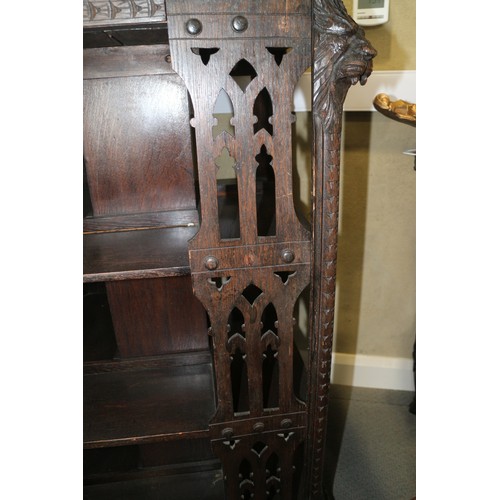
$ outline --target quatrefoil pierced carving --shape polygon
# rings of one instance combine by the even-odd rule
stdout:
[[[278,436],[284,439],[287,443],[294,434],[294,432],[287,432],[285,433],[278,433]]]
[[[207,280],[211,285],[216,287],[218,291],[221,291],[227,283],[231,280],[230,276],[226,277],[211,277]]]
[[[227,440],[223,441],[223,444],[227,446],[232,450],[234,450],[237,445],[240,441],[241,440],[236,439],[234,440]]]
[[[266,47],[266,48],[270,54],[272,54],[274,58],[277,65],[280,66],[282,62],[284,56],[292,51],[292,47]]]
[[[191,50],[195,55],[199,56],[202,62],[205,66],[207,66],[210,60],[211,56],[219,51],[220,49],[216,47],[212,48],[202,48],[192,47]]]
[[[296,271],[275,271],[274,274],[275,275],[280,278],[284,285],[288,284],[290,278],[296,275]]]

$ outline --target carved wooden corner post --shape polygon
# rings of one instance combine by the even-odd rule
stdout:
[[[349,16],[341,0],[313,0],[313,128],[314,132],[313,199],[313,233],[312,284],[310,326],[311,337],[310,346],[310,371],[309,375],[310,401],[308,424],[308,439],[306,447],[307,472],[306,481],[311,484],[311,499],[323,498],[323,487],[328,497],[332,495],[332,485],[323,485],[323,462],[333,341],[339,199],[339,177],[343,103],[350,86],[359,82],[364,85],[372,70],[372,60],[376,52],[364,36],[364,32]]]

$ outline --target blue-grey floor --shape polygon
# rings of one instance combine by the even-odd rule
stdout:
[[[409,412],[408,408],[414,394],[410,392],[360,388],[334,385],[331,387],[328,423],[327,445],[325,460],[325,472],[329,477],[333,476],[333,491],[335,500],[411,500],[416,496],[415,451],[416,416]]]

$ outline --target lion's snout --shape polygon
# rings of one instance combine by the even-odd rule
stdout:
[[[360,48],[363,55],[363,58],[367,61],[369,61],[373,59],[377,54],[377,52],[368,41],[369,40],[363,39],[363,42]]]

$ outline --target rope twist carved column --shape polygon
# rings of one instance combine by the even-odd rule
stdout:
[[[337,248],[339,197],[341,133],[343,103],[350,86],[359,82],[364,85],[372,70],[372,60],[376,52],[364,36],[364,32],[349,16],[341,0],[313,0],[313,123],[314,130],[313,207],[314,218],[313,231],[313,283],[311,299],[311,310],[310,383],[311,393],[306,457],[308,461],[306,482],[311,485],[311,498],[322,498],[324,445],[325,439],[333,341]]]

